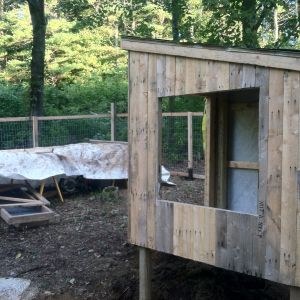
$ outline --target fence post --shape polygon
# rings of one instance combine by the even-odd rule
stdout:
[[[39,145],[39,133],[38,122],[38,118],[36,116],[32,116],[32,135],[33,147],[38,147]]]
[[[187,120],[188,124],[188,175],[189,179],[193,179],[193,116],[192,112],[188,112],[188,116]]]
[[[115,141],[116,135],[116,110],[115,103],[111,103],[111,141]]]

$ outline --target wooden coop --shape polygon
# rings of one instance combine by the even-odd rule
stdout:
[[[291,286],[291,299],[300,299],[300,214],[299,183],[300,157],[299,152],[300,52],[292,51],[252,50],[179,44],[170,42],[123,38],[122,48],[129,51],[129,186],[130,204],[129,239],[131,243],[140,246],[140,299],[149,299],[149,249],[172,254],[218,267],[259,277]],[[160,198],[161,117],[161,100],[163,96],[202,95],[206,97],[206,130],[204,206],[167,201]]]

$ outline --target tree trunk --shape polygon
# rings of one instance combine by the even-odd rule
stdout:
[[[43,114],[44,87],[44,75],[45,61],[44,63],[45,55],[45,44],[46,24],[46,20],[44,6],[44,0],[27,0],[28,2],[31,17],[33,33],[33,43],[32,50],[31,71],[30,93],[31,101],[30,100],[31,107],[31,114],[35,116],[39,116]]]
[[[172,6],[171,10],[172,14],[172,31],[173,41],[174,41],[178,42],[180,39],[179,29],[180,11],[179,6],[177,0],[172,0]]]
[[[248,47],[258,47],[258,39],[256,27],[256,0],[243,0],[242,5],[242,23],[243,41],[244,45]]]

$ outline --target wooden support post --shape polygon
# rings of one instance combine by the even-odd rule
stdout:
[[[193,179],[193,117],[192,112],[188,112],[188,119],[187,117],[188,125],[188,169],[189,179]]]
[[[228,102],[227,95],[219,95],[218,108],[218,112],[216,117],[217,121],[216,136],[217,140],[216,159],[217,160],[216,165],[216,180],[217,178],[216,187],[216,207],[226,209],[227,207],[227,162],[228,156],[227,152],[228,128]]]
[[[215,151],[216,147],[215,131],[216,123],[216,98],[214,94],[207,98],[206,107],[206,124],[205,159],[205,178],[204,201],[205,206],[215,207],[216,203],[215,199],[216,189],[215,185],[216,163]]]
[[[290,289],[290,300],[299,300],[300,298],[300,288],[298,287],[291,286]]]
[[[36,148],[34,147],[39,147],[39,135],[38,122],[38,118],[36,116],[32,116],[32,137],[33,147]]]
[[[146,248],[140,247],[139,250],[139,300],[150,300],[151,298],[151,252],[150,250]]]
[[[63,203],[64,201],[63,196],[60,189],[58,182],[55,176],[52,177],[52,178],[56,188],[58,194],[61,202]]]
[[[111,141],[115,141],[116,135],[116,110],[115,103],[111,103]]]

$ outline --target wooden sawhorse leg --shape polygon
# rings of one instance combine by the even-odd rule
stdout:
[[[61,202],[63,203],[64,201],[60,188],[56,178],[53,176],[52,178],[56,187],[57,192],[59,196]]]

